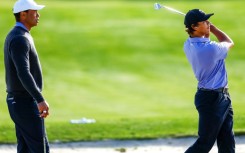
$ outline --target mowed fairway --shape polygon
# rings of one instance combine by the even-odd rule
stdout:
[[[39,0],[38,3],[45,4],[46,8],[40,11],[41,16],[39,25],[31,30],[42,65],[44,80],[44,89],[43,93],[50,106],[50,115],[46,120],[47,131],[50,141],[78,141],[112,139],[144,139],[173,136],[188,136],[197,134],[197,113],[193,103],[193,99],[196,89],[196,81],[183,52],[183,44],[187,37],[183,23],[183,16],[164,10],[154,10],[152,1],[45,1]],[[245,99],[244,95],[245,75],[244,67],[245,63],[244,41],[245,35],[244,29],[245,17],[244,1],[167,1],[163,3],[184,12],[194,8],[199,8],[208,13],[216,13],[210,21],[231,36],[235,43],[235,47],[231,51],[226,62],[229,75],[229,86],[233,102],[235,127],[235,132],[242,135],[245,131]],[[6,95],[5,90],[3,58],[3,45],[5,37],[15,22],[11,10],[13,1],[0,1],[0,50],[0,143],[15,143],[14,126],[9,116],[5,100]],[[78,119],[84,117],[96,119],[96,124],[70,124],[70,119]]]

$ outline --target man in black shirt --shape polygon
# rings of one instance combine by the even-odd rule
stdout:
[[[36,11],[42,9],[45,5],[38,5],[32,0],[18,0],[14,5],[13,11],[16,21],[16,25],[9,33],[6,38],[4,46],[4,56],[6,77],[7,95],[7,100],[9,112],[12,119],[15,124],[17,141],[18,142],[17,151],[19,153],[49,153],[49,146],[46,134],[45,133],[44,120],[49,114],[49,106],[41,93],[43,84],[42,81],[42,75],[41,68],[37,52],[30,31],[32,27],[37,26],[40,14]]]

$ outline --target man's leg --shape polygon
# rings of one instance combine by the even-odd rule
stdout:
[[[10,97],[8,101],[9,108],[11,116],[11,117],[15,123],[18,130],[16,132],[18,140],[18,148],[18,153],[21,153],[22,145],[25,143],[28,148],[28,153],[44,153],[43,133],[42,132],[42,118],[39,117],[39,113],[36,102],[31,98],[15,97]],[[49,145],[47,141],[47,138],[45,138],[46,142],[46,153],[49,153]]]
[[[224,120],[225,119],[229,109],[230,103],[231,102],[227,102],[221,103],[223,102],[225,97],[222,93],[206,91],[198,91],[195,98],[195,104],[199,114],[199,125],[198,134],[199,136],[195,143],[189,148],[187,150],[185,153],[208,153],[212,148],[215,142],[222,124],[223,124]]]
[[[28,146],[27,145],[21,133],[21,132],[20,128],[18,124],[16,124],[17,118],[16,119],[17,114],[16,113],[16,108],[17,110],[15,103],[16,105],[16,102],[13,97],[13,96],[8,95],[7,97],[7,101],[9,113],[11,118],[15,124],[16,135],[17,141],[17,153],[25,153],[29,152]]]
[[[17,125],[16,126],[15,130],[16,129],[17,144],[17,152],[20,153],[25,153],[29,152],[28,146],[27,145],[19,129]]]
[[[42,118],[38,117],[40,118],[33,118],[30,125],[30,122],[29,124],[27,123],[25,128],[26,129],[21,131],[24,136],[23,136],[29,149],[30,153],[44,153],[44,144],[43,139]],[[46,153],[49,153],[49,146],[46,135],[45,136],[45,145]]]

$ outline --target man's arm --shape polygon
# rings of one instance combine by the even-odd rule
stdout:
[[[47,102],[44,99],[39,88],[36,83],[30,71],[29,55],[30,45],[28,42],[27,38],[26,38],[22,36],[18,36],[20,37],[16,37],[13,41],[11,45],[11,56],[17,72],[18,77],[21,82],[23,86],[29,93],[38,103],[38,107],[40,114],[41,117],[46,117],[49,113],[49,106]]]
[[[234,44],[231,38],[225,33],[216,27],[212,24],[210,22],[210,30],[216,37],[219,41],[220,42],[224,42],[228,43],[229,48],[231,48],[235,45]]]
[[[26,91],[28,91],[31,96],[38,102],[40,102],[44,101],[44,99],[41,93],[39,88],[36,83],[31,73],[30,72],[30,66],[29,55],[29,51],[31,47],[27,39],[23,36],[18,36],[13,39],[11,43],[10,50],[11,57],[17,72],[18,77]]]

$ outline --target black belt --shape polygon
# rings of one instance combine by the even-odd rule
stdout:
[[[228,92],[228,88],[224,87],[223,88],[213,89],[197,88],[199,89],[197,90],[206,91],[212,91],[222,93],[226,93],[227,94]]]

